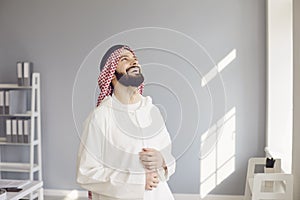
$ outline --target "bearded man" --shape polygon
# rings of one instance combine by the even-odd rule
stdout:
[[[144,78],[139,63],[135,54],[128,46],[122,45],[115,45],[108,50],[103,57],[100,64],[100,74],[98,80],[100,91],[96,108],[91,112],[85,122],[78,154],[77,171],[77,181],[79,185],[85,189],[89,190],[89,199],[106,200],[175,200],[167,183],[170,177],[175,171],[175,160],[171,153],[171,140],[160,111],[152,102],[151,97],[142,95],[144,84]]]

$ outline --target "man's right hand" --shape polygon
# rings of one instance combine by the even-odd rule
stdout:
[[[148,190],[153,190],[151,189],[156,188],[159,182],[158,174],[155,172],[146,172],[146,182],[145,189]]]

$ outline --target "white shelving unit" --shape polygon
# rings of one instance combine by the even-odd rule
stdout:
[[[9,146],[21,146],[21,149],[25,148],[29,148],[29,162],[4,162],[2,159],[0,153],[0,179],[2,172],[12,172],[29,173],[29,180],[33,181],[34,180],[42,181],[42,170],[41,147],[41,121],[40,98],[40,73],[32,73],[32,86],[19,86],[16,84],[0,84],[0,90],[10,91],[11,90],[26,90],[31,91],[31,96],[30,101],[31,105],[30,109],[32,109],[27,113],[22,113],[10,115],[6,114],[0,114],[1,118],[5,119],[17,117],[22,117],[26,118],[31,119],[30,139],[28,143],[19,143],[7,142],[2,139],[0,143],[0,150]],[[35,175],[35,174],[37,173],[37,179]]]

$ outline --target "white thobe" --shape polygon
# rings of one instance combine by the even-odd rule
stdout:
[[[135,104],[121,104],[114,95],[105,98],[99,106],[92,111],[86,120],[85,123],[78,154],[77,171],[77,182],[84,188],[93,192],[93,199],[102,200],[175,200],[168,186],[167,181],[171,175],[175,172],[176,163],[174,158],[171,154],[171,140],[163,119],[158,109],[152,102],[151,97],[142,97],[141,101]],[[160,182],[157,187],[152,190],[145,190],[145,170],[139,159],[139,153],[144,148],[153,148],[161,152],[167,165],[167,174],[163,168],[157,170]]]

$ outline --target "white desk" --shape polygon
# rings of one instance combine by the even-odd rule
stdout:
[[[7,192],[7,196],[6,199],[9,200],[18,200],[28,195],[33,192],[38,192],[38,200],[43,200],[43,182],[41,181],[31,181],[31,182],[23,187],[22,188],[23,190],[19,192]]]
[[[264,166],[265,168],[266,162],[266,158],[250,158],[248,162],[247,176],[246,180],[245,191],[245,195],[244,199],[247,200],[271,199],[276,199],[293,200],[293,174],[282,173],[281,164],[281,159],[275,159],[276,161],[271,173],[270,172],[258,173],[256,171],[256,166]],[[266,169],[263,171],[267,171]]]

